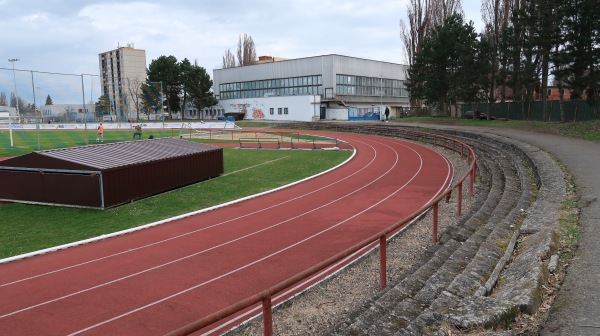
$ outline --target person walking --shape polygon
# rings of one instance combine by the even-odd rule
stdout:
[[[387,122],[389,119],[389,114],[390,112],[388,107],[386,105],[385,112],[385,121]]]
[[[104,128],[103,123],[102,125],[101,121],[97,129],[97,137],[96,141],[99,142],[103,142],[103,138]]]

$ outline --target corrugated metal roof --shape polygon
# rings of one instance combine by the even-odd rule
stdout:
[[[184,156],[214,150],[218,148],[213,146],[184,140],[167,138],[133,141],[102,144],[79,147],[57,149],[35,152],[41,155],[70,162],[87,166],[101,170],[111,169],[133,165],[137,165],[145,163],[159,161],[171,158]]]

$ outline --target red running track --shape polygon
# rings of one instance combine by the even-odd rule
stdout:
[[[452,166],[446,158],[427,147],[395,139],[357,134],[320,132],[349,142],[356,150],[355,156],[343,166],[317,177],[272,193],[140,231],[0,265],[0,335],[157,335],[169,332],[272,286],[369,237],[414,212],[448,188],[453,174]]]

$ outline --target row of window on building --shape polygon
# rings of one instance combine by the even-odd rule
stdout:
[[[277,114],[280,115],[288,115],[289,113],[289,111],[287,107],[283,108],[277,108]],[[270,108],[270,115],[274,115],[275,113],[275,108]]]
[[[309,76],[242,82],[220,84],[220,99],[236,99],[253,98],[273,96],[308,95],[323,95],[322,77],[320,74],[316,76]],[[408,97],[408,92],[402,80],[386,79],[379,77],[351,76],[352,75],[336,75],[336,94],[341,95],[368,96]]]
[[[323,92],[323,86],[308,86],[306,87],[280,88],[269,89],[251,90],[245,90],[225,92],[220,92],[220,99],[230,99],[253,98],[275,96],[307,95],[321,95]]]
[[[408,97],[408,93],[404,84],[404,81],[400,80],[361,76],[339,75],[336,76],[336,94],[343,95],[370,96],[377,96]]]
[[[298,77],[251,81],[220,84],[220,99],[232,99],[253,98],[273,96],[308,95],[318,95],[322,94],[322,75],[315,75],[313,76],[304,76]]]
[[[220,92],[237,91],[249,90],[270,89],[282,88],[301,87],[322,85],[322,75],[316,75],[314,76],[305,76],[299,77],[264,80],[220,84],[219,88]]]

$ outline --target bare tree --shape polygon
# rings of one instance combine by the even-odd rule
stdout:
[[[485,33],[489,38],[493,52],[491,62],[492,63],[490,77],[489,102],[495,102],[497,98],[496,91],[496,86],[498,82],[498,73],[500,67],[505,68],[506,66],[505,62],[499,59],[498,49],[501,36],[508,29],[513,8],[514,0],[483,0],[481,9],[482,17],[485,27]],[[501,100],[504,102],[506,95],[506,85],[505,80],[501,80],[502,84],[501,89],[502,89]]]
[[[456,13],[464,17],[464,13],[462,7],[461,0],[410,0],[410,4],[407,5],[407,22],[400,20],[400,36],[403,42],[405,48],[405,52],[408,64],[412,65],[414,60],[414,56],[420,51],[422,43],[429,30],[434,27],[442,24],[446,18]]]
[[[129,95],[128,99],[130,99],[135,110],[136,114],[136,121],[139,121],[140,117],[140,110],[144,107],[140,98],[142,94],[142,86],[143,82],[137,78],[127,78],[127,90]]]
[[[431,26],[429,12],[430,0],[411,0],[410,5],[407,5],[407,15],[408,23],[400,19],[400,36],[403,42],[405,49],[405,54],[409,66],[412,66],[415,56],[419,51],[427,31]]]
[[[459,14],[464,17],[464,13],[462,9],[461,0],[411,0],[407,7],[407,22],[400,20],[400,37],[403,43],[406,60],[410,68],[414,63],[415,57],[421,50],[423,42],[429,31],[434,27],[441,25],[445,19],[455,13]],[[420,102],[411,99],[411,105],[420,105]]]
[[[454,14],[458,14],[464,18],[464,12],[462,8],[461,0],[431,0],[431,14],[432,22],[433,26],[437,26],[442,24],[448,17]]]
[[[239,36],[237,52],[237,57],[239,66],[243,66],[255,64],[257,59],[255,45],[253,40],[250,35],[245,34]]]
[[[224,56],[223,57],[223,68],[232,68],[236,66],[235,58],[233,54],[230,49],[227,49]]]

